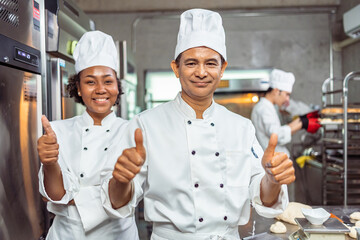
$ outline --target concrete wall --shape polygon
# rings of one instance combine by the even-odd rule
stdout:
[[[321,85],[324,80],[329,77],[330,66],[329,53],[329,18],[327,13],[287,15],[255,16],[251,17],[239,16],[232,14],[222,13],[227,41],[229,67],[245,69],[274,67],[293,72],[296,77],[296,82],[294,87],[293,98],[308,103],[321,104]],[[140,96],[143,91],[144,71],[151,70],[170,69],[169,63],[173,58],[180,18],[148,15],[124,14],[91,14],[90,16],[96,23],[97,28],[111,35],[116,39],[124,39],[135,44],[135,54],[139,83]],[[341,72],[340,53],[335,53],[335,72]],[[144,17],[138,20],[136,27],[132,29],[132,24],[138,16]],[[135,41],[131,38],[134,32],[136,36]]]
[[[342,64],[342,75],[344,76],[350,72],[355,71],[360,71],[360,41],[357,42],[343,48],[341,52]],[[338,34],[336,36],[336,41],[342,41],[349,37],[343,32],[343,27],[342,23],[343,19],[343,13],[360,4],[360,0],[352,0],[350,1],[341,1],[341,4],[338,10],[337,17]],[[349,102],[360,102],[360,81],[355,82],[349,82]]]

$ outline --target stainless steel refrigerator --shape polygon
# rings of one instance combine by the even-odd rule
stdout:
[[[85,111],[85,107],[79,103],[75,103],[73,99],[71,99],[66,91],[66,87],[68,83],[68,79],[75,73],[75,68],[72,54],[78,41],[84,33],[91,30],[95,30],[94,22],[79,8],[73,0],[45,0],[46,34],[46,57],[47,67],[46,71],[47,79],[47,116],[50,120],[56,120],[69,118],[80,114]]]
[[[39,128],[39,116],[41,112],[41,42],[40,32],[43,28],[40,23],[43,0],[0,0],[0,7],[0,239],[6,240],[39,239],[43,234],[46,227],[45,206],[39,194],[37,173],[39,168],[39,164],[36,147],[38,137],[41,132]]]

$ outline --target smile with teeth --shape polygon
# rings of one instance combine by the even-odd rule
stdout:
[[[110,98],[94,98],[93,100],[97,101],[98,102],[104,102],[108,100]]]

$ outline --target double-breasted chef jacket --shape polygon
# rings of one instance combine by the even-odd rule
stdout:
[[[276,133],[278,136],[278,142],[277,146],[275,150],[278,152],[285,152],[290,158],[290,154],[288,150],[284,145],[291,141],[291,128],[287,125],[281,126],[281,123],[274,105],[269,100],[264,97],[262,97],[258,103],[254,107],[251,114],[251,120],[256,130],[256,136],[259,142],[263,149],[266,149],[271,135],[272,133]]]
[[[134,146],[134,131],[138,126],[142,129],[146,151],[146,160],[140,172],[133,180],[133,196],[129,203],[123,207],[116,210],[112,208],[109,198],[107,182],[104,181],[102,197],[104,206],[111,216],[124,217],[134,214],[134,208],[143,197],[144,203],[145,220],[153,222],[152,240],[169,239],[183,240],[222,239],[239,239],[238,226],[248,222],[250,215],[250,201],[260,215],[267,217],[273,217],[279,214],[284,210],[288,203],[287,186],[283,185],[277,202],[270,208],[263,206],[260,197],[260,182],[264,174],[261,162],[263,151],[255,136],[255,131],[251,121],[229,111],[213,101],[211,105],[203,114],[203,119],[196,119],[195,111],[182,99],[180,92],[174,100],[139,114],[130,123],[128,135],[129,146]]]
[[[95,125],[90,115],[86,111],[81,116],[77,116],[69,119],[51,122],[51,126],[56,135],[59,146],[59,155],[58,162],[61,168],[63,179],[64,188],[66,193],[61,200],[57,201],[52,200],[47,194],[44,185],[43,165],[39,171],[39,189],[41,194],[49,201],[47,205],[48,210],[56,215],[48,234],[47,239],[53,240],[72,239],[76,240],[91,239],[97,240],[102,239],[122,239],[133,240],[139,239],[134,217],[122,219],[111,219],[104,210],[100,197],[101,184],[102,178],[102,172],[107,172],[113,170],[116,159],[109,158],[110,152],[119,147],[119,143],[128,122],[118,117],[112,112],[102,120],[101,126]],[[68,205],[68,202],[74,198],[75,205]]]

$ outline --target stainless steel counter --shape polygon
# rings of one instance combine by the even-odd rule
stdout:
[[[239,231],[241,238],[247,237],[248,236],[252,236],[253,233],[258,234],[266,232],[273,236],[279,237],[279,239],[288,239],[289,235],[298,230],[300,228],[296,225],[294,225],[283,222],[287,229],[287,232],[283,234],[277,234],[271,233],[269,229],[271,225],[277,221],[276,219],[272,218],[265,218],[261,216],[256,213],[255,209],[252,209],[252,213],[249,222],[245,225],[239,226]],[[348,206],[346,209],[342,206],[313,206],[313,208],[322,207],[329,212],[332,213],[343,220],[346,224],[348,222],[353,225],[355,222],[350,220],[349,215],[356,211],[360,211],[360,206]],[[347,234],[346,239],[352,239]]]

